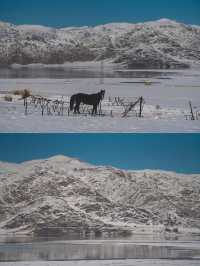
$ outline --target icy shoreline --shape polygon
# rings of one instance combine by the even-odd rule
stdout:
[[[46,262],[42,261],[30,262],[1,262],[1,266],[155,266],[153,265],[162,266],[189,266],[187,265],[194,266],[199,266],[199,260],[149,260],[144,259],[146,260],[139,259],[141,260],[121,260],[91,261],[56,261]]]
[[[69,262],[67,261],[59,262],[61,261],[47,262],[43,262],[39,261],[35,262],[1,262],[1,266],[152,266],[156,265],[161,266],[189,266],[187,265],[195,266],[199,266],[199,260],[148,260],[144,260],[140,259],[142,260],[122,260],[112,261],[114,260],[106,261],[73,261]]]

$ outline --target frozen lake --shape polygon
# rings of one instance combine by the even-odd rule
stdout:
[[[139,71],[135,70],[123,70],[115,68],[110,67],[106,67],[102,75],[101,67],[99,62],[94,65],[88,66],[81,65],[81,66],[76,65],[72,66],[64,67],[60,66],[54,67],[50,66],[42,67],[30,67],[14,68],[10,67],[6,68],[0,68],[0,79],[13,79],[20,78],[25,79],[40,78],[45,79],[43,78],[50,79],[65,79],[88,78],[102,78],[102,76],[106,78],[151,78],[166,79],[170,79],[169,75],[170,76],[179,74],[175,69],[174,71],[150,70],[143,70]]]
[[[38,68],[0,69],[0,131],[3,132],[188,132],[200,132],[200,75],[198,70],[114,70],[111,68],[105,68],[103,80],[101,71],[96,67],[93,68],[76,67],[72,68],[56,69],[58,68]],[[102,103],[102,109],[105,115],[104,117],[80,116],[67,115],[67,105],[63,116],[52,115],[50,116],[46,115],[42,117],[40,108],[34,109],[29,109],[28,116],[24,116],[24,109],[23,102],[18,99],[14,98],[12,102],[8,102],[4,100],[5,95],[9,94],[18,89],[29,89],[33,95],[39,95],[52,100],[58,99],[68,101],[72,95],[80,92],[90,94],[99,92],[102,88],[106,90],[105,100]],[[126,102],[131,102],[142,96],[145,101],[142,118],[136,117],[134,112],[130,113],[126,118],[121,118],[124,111],[124,106],[111,106],[116,97],[122,99]],[[190,110],[189,101],[192,102],[193,109],[196,120],[192,121],[185,118],[190,116]]]
[[[200,236],[187,237],[181,236],[168,237],[168,239],[150,235],[149,236],[133,235],[132,237],[121,239],[99,239],[71,240],[51,238],[39,238],[33,239],[25,237],[0,237],[0,262],[4,265],[38,265],[38,263],[43,261],[43,265],[62,265],[62,261],[66,261],[68,265],[90,265],[89,262],[92,265],[150,265],[154,262],[160,262],[164,264],[157,264],[160,265],[199,265],[200,259]],[[53,264],[56,260],[60,264]],[[183,264],[185,260],[188,264]],[[15,263],[20,261],[20,264]]]

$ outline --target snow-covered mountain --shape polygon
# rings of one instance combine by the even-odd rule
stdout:
[[[161,228],[167,226],[176,225],[177,227],[200,228],[200,202],[199,198],[200,188],[200,175],[186,175],[160,171],[125,171],[110,167],[100,167],[89,165],[78,160],[62,156],[56,156],[48,159],[15,164],[1,163],[0,168],[0,230],[8,230],[32,232],[38,234],[47,233],[62,233],[71,228],[76,231],[94,231],[99,233],[107,231],[134,230],[141,226],[146,226],[150,228],[155,225]]]
[[[114,23],[93,27],[71,27],[58,29],[41,26],[25,25],[18,26],[7,23],[0,22],[0,65],[9,65],[14,63],[23,64],[37,63],[52,64],[61,64],[65,62],[86,61],[90,61],[106,59],[110,62],[119,63],[128,68],[181,68],[188,67],[192,64],[200,62],[200,27],[187,25],[166,19],[162,19],[157,21],[137,24],[119,23]]]

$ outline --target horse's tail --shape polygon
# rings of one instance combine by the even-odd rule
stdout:
[[[75,99],[75,95],[73,95],[70,100],[70,111],[73,111],[74,107]]]

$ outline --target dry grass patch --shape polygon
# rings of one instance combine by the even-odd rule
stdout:
[[[8,95],[5,95],[4,98],[5,101],[12,102],[13,99],[12,96]]]
[[[28,89],[24,89],[22,90],[17,90],[13,91],[13,94],[15,95],[19,95],[23,98],[22,99],[28,98],[27,97],[31,96],[31,91]]]

